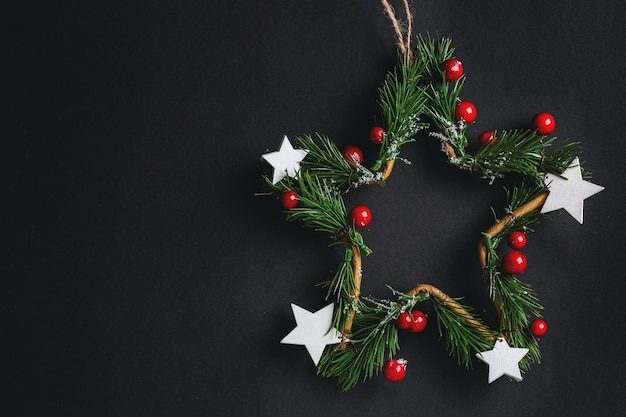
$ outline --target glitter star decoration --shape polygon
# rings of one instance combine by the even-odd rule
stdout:
[[[262,155],[262,158],[266,160],[274,169],[273,174],[272,183],[275,184],[279,182],[287,176],[294,178],[295,179],[300,168],[300,162],[305,158],[308,153],[306,150],[293,148],[293,147],[286,135],[284,136],[282,142],[278,151],[270,152]]]
[[[297,325],[289,334],[282,339],[280,343],[285,344],[304,345],[309,353],[316,366],[318,364],[326,345],[340,343],[342,340],[342,334],[333,327],[331,329],[334,306],[332,303],[314,313],[308,311],[292,303],[291,305]]]
[[[550,191],[540,213],[545,213],[557,210],[563,208],[582,225],[583,221],[583,203],[585,199],[598,193],[605,188],[588,181],[583,180],[578,157],[576,157],[568,168],[563,173],[561,177],[551,174],[545,174],[545,182]]]
[[[522,378],[518,363],[528,352],[528,348],[511,348],[503,337],[496,340],[493,350],[476,353],[477,358],[489,365],[489,371],[488,382],[491,383],[502,376],[506,375],[519,382]]]

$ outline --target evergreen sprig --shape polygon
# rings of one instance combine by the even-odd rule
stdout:
[[[512,346],[527,348],[529,352],[520,362],[520,368],[527,371],[532,363],[540,363],[540,351],[537,339],[529,332],[529,316],[541,317],[541,311],[543,307],[530,284],[523,282],[513,275],[502,271],[497,250],[498,246],[507,235],[514,230],[520,230],[531,231],[530,226],[546,216],[536,209],[521,216],[514,216],[504,224],[502,229],[492,237],[483,233],[484,244],[487,251],[486,262],[487,277],[489,284],[489,293],[496,306],[500,320],[500,333],[504,335]],[[528,202],[533,200],[547,190],[544,185],[530,184],[525,181],[511,190],[505,189],[509,203],[506,212],[510,214]]]
[[[449,305],[441,300],[431,297],[432,303],[437,316],[437,321],[440,338],[445,339],[447,348],[450,355],[457,358],[458,362],[468,368],[471,368],[473,359],[475,353],[491,349],[496,333],[486,332],[487,326],[480,328],[468,321],[466,316],[460,315],[456,310],[449,308]],[[462,306],[477,322],[482,323],[479,317],[472,312],[472,309],[467,306]]]
[[[377,171],[386,161],[398,159],[402,145],[414,141],[413,136],[428,126],[428,125],[419,121],[424,112],[427,99],[426,88],[420,85],[426,65],[424,61],[417,60],[411,63],[398,65],[394,71],[388,73],[386,78],[379,90],[381,111],[385,122],[386,130],[379,153],[379,157],[371,169]],[[403,56],[398,58],[402,62]]]
[[[523,370],[527,370],[531,363],[540,363],[540,351],[537,339],[529,332],[529,313],[537,317],[541,317],[540,311],[543,309],[535,293],[529,284],[521,281],[513,275],[497,271],[490,275],[496,298],[499,302],[501,333],[507,337],[510,345],[529,349],[528,353],[520,362],[520,366]]]
[[[316,285],[323,287],[328,287],[326,298],[327,300],[333,297],[336,304],[333,317],[332,326],[337,329],[344,329],[347,318],[353,310],[358,312],[360,308],[360,300],[353,297],[352,295],[355,289],[354,275],[351,263],[352,262],[353,252],[351,248],[346,248],[344,259],[340,264],[338,269],[332,278]]]
[[[492,182],[496,178],[502,178],[506,172],[515,172],[532,178],[539,184],[542,180],[542,173],[561,174],[581,151],[580,144],[566,140],[554,145],[556,138],[547,139],[532,129],[521,129],[496,133],[497,140],[487,146],[481,146],[474,155],[467,153],[469,142],[466,136],[467,125],[462,121],[455,121],[455,112],[457,104],[461,101],[460,95],[465,81],[464,75],[454,82],[447,82],[440,67],[441,63],[453,56],[454,51],[449,38],[418,37],[419,60],[423,61],[425,65],[423,81],[429,81],[424,88],[424,92],[428,99],[424,112],[436,130],[431,135],[450,145],[455,154],[448,154],[451,163],[463,169],[479,173]]]
[[[409,310],[417,303],[428,298],[428,293],[423,293],[413,296],[401,293],[392,289],[393,293],[399,297],[398,301],[383,300],[370,297],[363,298],[354,324],[348,345],[342,348],[327,347],[318,366],[318,374],[327,377],[336,377],[344,392],[355,386],[359,381],[368,379],[378,373],[387,358],[392,358],[399,348],[396,320],[402,311]]]
[[[301,220],[305,226],[312,228],[316,231],[329,233],[335,241],[331,245],[339,243],[347,243],[359,247],[363,253],[367,255],[371,253],[371,249],[365,245],[362,236],[356,229],[353,224],[349,223],[344,202],[340,191],[334,184],[332,179],[319,178],[314,175],[310,175],[301,170],[295,183],[285,179],[274,185],[266,176],[266,183],[276,191],[294,190],[298,196],[298,206],[285,211],[287,221]]]
[[[453,57],[455,49],[452,45],[452,39],[445,37],[441,38],[437,36],[434,38],[428,35],[418,35],[416,41],[416,61],[420,61],[424,63],[425,67],[426,76],[424,81],[428,83],[443,83],[444,76],[440,66],[445,61]]]
[[[323,179],[328,180],[335,186],[344,192],[357,187],[377,180],[377,176],[367,168],[360,164],[348,161],[337,147],[334,142],[325,136],[317,134],[315,140],[311,135],[307,135],[296,138],[300,147],[308,151],[307,157],[303,159],[300,164],[302,170]]]

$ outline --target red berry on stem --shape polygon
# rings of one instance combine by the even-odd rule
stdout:
[[[398,382],[405,378],[406,373],[407,361],[404,359],[391,359],[386,362],[383,368],[383,374],[386,379],[391,382]]]
[[[443,62],[441,67],[445,75],[446,81],[455,81],[460,78],[463,74],[463,65],[458,59],[452,58]]]
[[[414,310],[411,312],[412,318],[411,323],[408,330],[414,333],[418,333],[424,330],[426,326],[427,322],[426,316],[422,311],[418,310]]]
[[[527,239],[525,234],[519,231],[515,231],[511,233],[510,233],[507,238],[507,242],[510,247],[517,250],[521,249],[526,246]]]
[[[376,144],[381,144],[386,133],[384,129],[379,126],[375,126],[371,129],[370,134],[370,141]]]
[[[542,112],[535,115],[532,120],[532,124],[533,128],[537,130],[540,135],[547,135],[551,133],[555,128],[555,120],[553,116],[549,113],[545,112]]]
[[[343,150],[342,154],[347,161],[352,161],[356,163],[361,164],[363,161],[363,154],[361,150],[356,146],[352,145],[347,145]]]
[[[397,325],[400,329],[407,330],[408,330],[413,322],[413,320],[409,312],[405,311],[401,312],[397,319]]]
[[[518,251],[512,250],[505,254],[502,260],[502,267],[505,272],[513,275],[517,275],[523,273],[527,266],[527,260],[524,254]]]
[[[288,209],[296,207],[296,206],[298,202],[298,197],[296,193],[294,191],[290,190],[286,190],[282,192],[281,197],[281,203],[283,207]]]
[[[541,319],[536,319],[531,323],[530,328],[530,332],[536,337],[540,337],[546,334],[547,330],[547,325],[545,321]]]
[[[362,228],[367,226],[370,222],[372,217],[370,209],[364,205],[357,205],[351,209],[349,215],[349,219],[354,223],[356,227]]]
[[[495,144],[496,140],[496,137],[493,131],[483,131],[479,137],[479,141],[480,145]]]
[[[457,121],[464,120],[465,124],[473,123],[476,118],[476,109],[473,103],[466,101],[462,101],[457,104],[455,111],[455,120]]]

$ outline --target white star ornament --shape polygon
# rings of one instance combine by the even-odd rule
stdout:
[[[292,303],[291,305],[297,325],[289,334],[282,339],[280,343],[285,344],[304,345],[309,353],[315,365],[319,363],[321,356],[326,345],[335,344],[342,342],[341,333],[334,328],[331,328],[334,306],[332,303],[314,313],[308,311]]]
[[[546,213],[563,208],[582,225],[583,223],[583,203],[585,199],[598,193],[605,189],[603,187],[582,179],[582,175],[578,157],[576,157],[568,168],[563,173],[561,177],[551,174],[545,174],[545,182],[549,189],[549,193],[540,213]]]
[[[493,350],[477,353],[475,354],[479,359],[489,365],[489,371],[488,382],[491,383],[500,377],[506,375],[519,382],[522,378],[518,363],[529,351],[525,348],[511,348],[503,337],[496,340]]]
[[[271,152],[261,155],[274,169],[272,183],[275,184],[281,181],[286,175],[295,179],[300,168],[300,162],[305,158],[308,153],[307,150],[293,148],[293,147],[286,135],[284,136],[278,151]]]

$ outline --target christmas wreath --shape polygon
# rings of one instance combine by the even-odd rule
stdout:
[[[581,152],[580,143],[548,137],[556,127],[554,117],[544,112],[534,115],[530,128],[484,132],[480,137],[480,147],[472,155],[468,150],[467,127],[477,118],[474,104],[460,99],[465,78],[462,63],[455,57],[451,39],[417,35],[415,47],[411,45],[411,16],[405,0],[407,23],[403,31],[389,2],[381,0],[394,28],[398,44],[398,62],[379,88],[382,124],[372,128],[369,139],[380,146],[378,158],[369,168],[363,165],[363,154],[357,146],[348,146],[340,150],[329,138],[319,134],[296,137],[296,148],[285,136],[279,150],[261,155],[273,168],[273,176],[263,176],[271,194],[279,196],[288,221],[302,221],[304,225],[330,235],[333,245],[345,245],[345,255],[334,275],[320,284],[327,288],[327,297],[332,303],[314,313],[291,304],[297,325],[280,343],[305,345],[321,376],[336,377],[345,391],[380,372],[390,381],[400,381],[406,373],[406,360],[394,358],[399,348],[398,331],[421,332],[430,320],[418,307],[423,302],[431,302],[440,335],[445,341],[450,354],[469,369],[475,356],[489,365],[489,383],[503,375],[519,381],[532,364],[541,361],[538,339],[547,332],[547,324],[541,317],[542,304],[530,285],[519,278],[528,264],[522,250],[531,226],[551,211],[564,208],[582,224],[583,200],[604,188],[588,181],[590,174],[582,169],[578,156]],[[499,328],[492,329],[470,308],[431,284],[422,283],[406,292],[389,287],[392,297],[385,300],[361,295],[363,257],[372,253],[359,231],[370,224],[372,214],[367,206],[359,205],[347,210],[342,196],[357,188],[370,185],[384,185],[391,175],[396,161],[405,161],[400,150],[426,128],[438,142],[449,163],[463,171],[482,176],[489,182],[513,173],[521,178],[512,188],[505,189],[508,203],[504,214],[481,235],[478,247],[479,259],[499,321]],[[512,248],[501,258],[496,250],[504,241]]]

